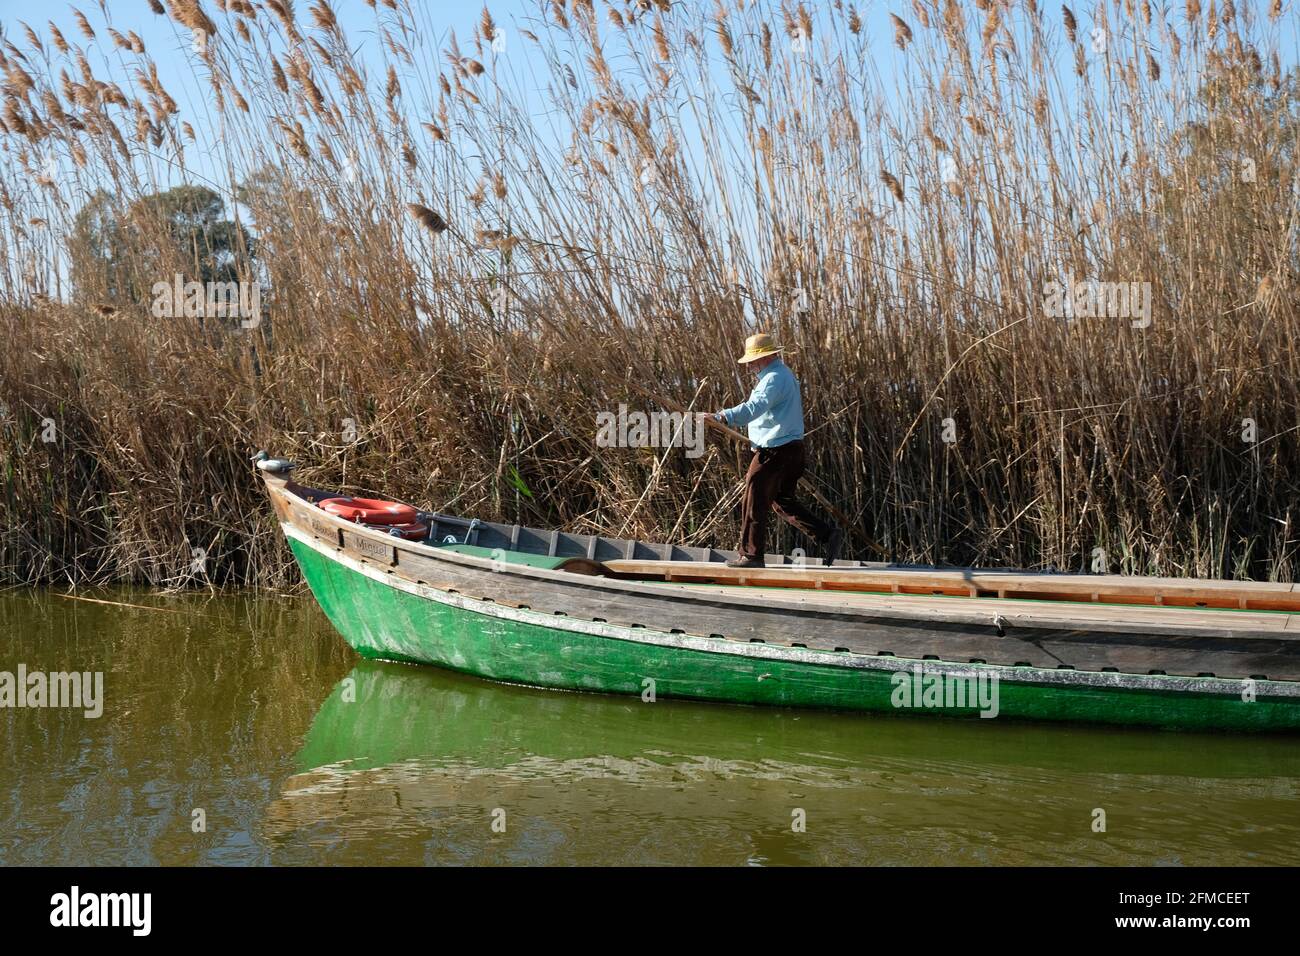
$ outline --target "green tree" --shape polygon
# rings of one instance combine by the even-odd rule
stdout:
[[[98,189],[76,214],[68,241],[69,275],[74,290],[84,298],[114,302],[127,301],[131,296],[131,285],[127,269],[127,248],[124,234],[113,204],[113,194]]]
[[[202,186],[186,185],[138,198],[122,212],[113,195],[102,190],[95,193],[77,214],[69,240],[70,277],[75,291],[81,298],[123,303],[147,302],[152,286],[178,272],[188,279],[203,282],[229,282],[251,277],[255,254],[254,240],[243,226],[226,217],[225,203],[217,192]]]
[[[173,249],[179,252],[188,277],[203,282],[221,282],[238,281],[253,257],[253,239],[242,226],[225,217],[225,203],[216,192],[203,186],[185,185],[138,199],[129,209],[129,219],[141,234],[158,236],[164,260]]]

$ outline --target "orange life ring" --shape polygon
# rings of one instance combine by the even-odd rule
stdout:
[[[320,509],[350,521],[383,526],[414,524],[419,516],[415,507],[402,503],[380,499],[356,498],[343,496],[324,500],[319,503]]]

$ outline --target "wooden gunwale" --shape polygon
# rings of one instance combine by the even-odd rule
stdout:
[[[1079,575],[1020,573],[966,569],[942,570],[810,567],[796,571],[782,567],[738,571],[710,562],[672,562],[637,560],[611,560],[604,565],[615,573],[682,583],[730,584],[761,587],[870,593],[1048,601],[1102,604],[1128,604],[1178,608],[1300,612],[1300,592],[1295,584],[1161,578],[1134,578],[1112,575]]]
[[[1284,640],[1300,639],[1300,616],[1285,612],[1235,612],[1226,618],[1220,610],[1178,610],[1174,619],[1165,607],[1153,605],[1092,605],[1083,611],[1076,604],[1056,602],[1028,602],[1018,599],[980,598],[978,606],[999,614],[1007,623],[1029,618],[1021,617],[1033,609],[1033,620],[1077,623],[1085,613],[1089,622],[1109,621],[1135,627],[1173,621],[1180,625],[1216,627],[1229,622],[1233,629],[1268,632]],[[816,592],[806,597],[790,595],[790,588],[751,584],[744,587],[743,594],[752,598],[793,601],[799,606],[880,607],[923,614],[950,608],[954,600],[964,600],[960,595],[955,597],[903,593],[850,591]],[[731,586],[677,582],[675,576],[668,584],[679,589],[683,595],[725,594]]]

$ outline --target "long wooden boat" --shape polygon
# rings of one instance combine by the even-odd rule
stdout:
[[[260,455],[258,465],[277,518],[313,594],[344,639],[363,657],[440,666],[495,680],[552,688],[635,695],[647,700],[675,698],[905,714],[1092,722],[1177,729],[1300,731],[1300,586],[1290,584],[935,568],[840,560],[831,566],[768,554],[765,569],[736,571],[724,563],[734,552],[541,529],[419,511],[420,540],[349,519],[320,507],[340,495],[293,482],[290,463]]]

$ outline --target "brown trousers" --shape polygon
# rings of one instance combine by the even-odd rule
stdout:
[[[742,514],[740,554],[750,557],[761,557],[765,554],[768,511],[772,511],[815,543],[824,543],[831,532],[831,527],[796,499],[797,482],[805,471],[805,454],[803,441],[796,440],[774,448],[765,448],[755,451],[747,471],[741,505]]]

